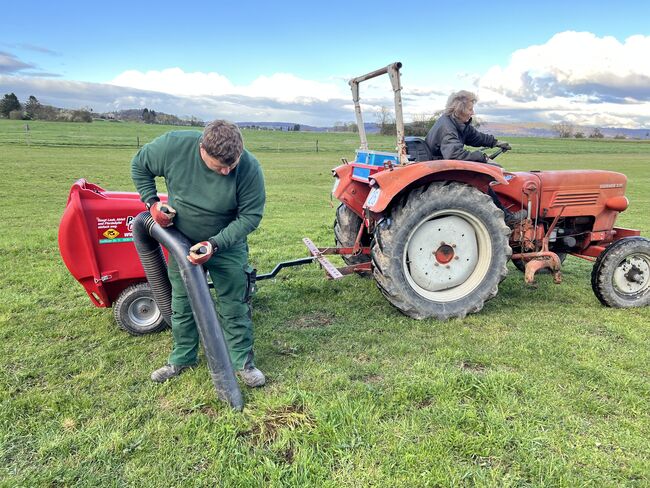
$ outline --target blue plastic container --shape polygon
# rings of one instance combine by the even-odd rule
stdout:
[[[389,159],[393,164],[397,164],[397,154],[395,153],[382,152],[369,150],[357,150],[355,162],[379,167],[383,167],[385,162]],[[353,176],[367,180],[370,174],[370,168],[354,168],[353,172]]]

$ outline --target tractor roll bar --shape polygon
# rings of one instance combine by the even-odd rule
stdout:
[[[355,108],[355,112],[361,143],[360,149],[368,150],[367,138],[360,105],[359,88],[359,83],[384,74],[388,74],[390,79],[394,94],[397,141],[397,149],[400,164],[407,164],[408,162],[406,147],[404,140],[404,127],[402,105],[400,75],[399,71],[402,66],[402,62],[395,62],[377,70],[352,79],[348,82],[351,88]]]

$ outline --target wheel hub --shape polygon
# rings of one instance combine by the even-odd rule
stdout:
[[[450,262],[454,257],[454,249],[455,245],[451,246],[442,242],[439,248],[435,252],[435,258],[439,264],[446,264]]]
[[[410,239],[407,249],[407,261],[411,278],[415,284],[426,292],[435,292],[452,288],[464,284],[476,267],[479,256],[476,232],[471,224],[463,218],[455,215],[447,215],[427,221],[418,227]]]
[[[128,309],[128,316],[131,321],[138,326],[145,327],[152,325],[158,320],[161,313],[157,307],[153,299],[148,297],[140,297],[131,303]]]
[[[647,289],[650,285],[650,262],[645,256],[639,255],[631,255],[621,262],[615,271],[613,277],[613,283],[618,292],[625,294],[637,294]]]

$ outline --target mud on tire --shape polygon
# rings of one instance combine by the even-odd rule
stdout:
[[[614,242],[599,255],[592,269],[591,283],[595,295],[604,306],[620,308],[641,307],[650,305],[650,240],[642,237],[627,237]]]
[[[388,217],[377,226],[372,248],[373,272],[379,289],[392,304],[408,316],[418,319],[433,317],[442,320],[456,317],[461,318],[482,309],[486,301],[497,295],[499,283],[507,276],[507,263],[512,253],[509,243],[510,230],[504,223],[503,212],[496,207],[489,196],[471,186],[454,182],[438,182],[413,190],[392,208]]]

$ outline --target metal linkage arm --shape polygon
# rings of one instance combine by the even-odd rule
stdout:
[[[399,76],[399,70],[402,66],[402,62],[395,62],[387,66],[361,76],[354,78],[349,81],[351,88],[355,110],[355,112],[361,143],[360,149],[368,149],[367,138],[360,105],[359,88],[360,83],[378,76],[388,73],[389,75],[395,96],[395,104],[397,137],[398,141],[397,148],[400,159],[400,163],[406,164],[407,160],[404,139],[404,128],[401,95],[401,86]]]

